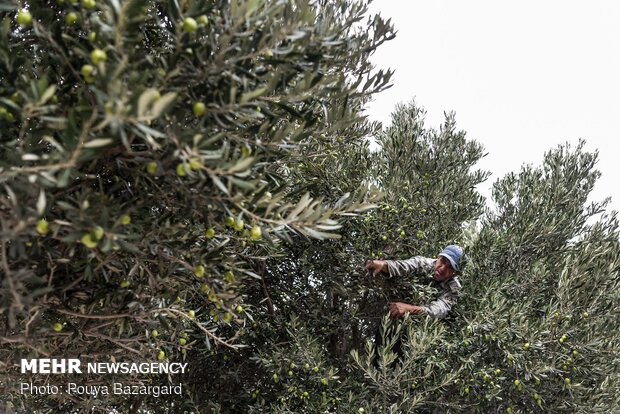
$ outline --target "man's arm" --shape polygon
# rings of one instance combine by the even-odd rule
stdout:
[[[409,274],[427,274],[431,272],[434,266],[435,259],[428,258],[420,256],[418,256],[405,260],[393,260],[387,261],[387,265],[390,276],[400,277]]]
[[[447,283],[446,290],[440,295],[438,299],[432,302],[429,305],[421,307],[424,309],[424,313],[439,319],[445,318],[453,306],[456,304],[461,286],[457,279],[452,279],[444,283]]]
[[[442,299],[438,299],[425,306],[421,307],[427,315],[440,319],[445,318],[452,307],[455,303]]]
[[[425,306],[418,306],[409,304],[402,302],[393,302],[389,304],[388,309],[391,318],[395,319],[403,317],[406,313],[421,314],[426,314],[435,318],[442,319],[446,317],[454,303],[453,303],[442,298],[436,300]]]
[[[406,313],[421,314],[426,314],[435,318],[442,319],[446,317],[451,309],[456,303],[461,286],[457,279],[448,280],[444,291],[437,299],[426,306],[417,306],[401,302],[394,302],[389,304],[388,307],[391,318],[398,318],[403,317]]]
[[[434,264],[434,259],[419,256],[405,260],[373,260],[367,261],[365,268],[370,271],[375,275],[379,273],[386,273],[392,276],[403,276],[410,273],[428,273],[432,271]]]
[[[388,304],[388,309],[390,318],[395,319],[403,317],[407,313],[420,314],[425,313],[424,308],[419,306],[409,304],[401,302],[392,302]]]

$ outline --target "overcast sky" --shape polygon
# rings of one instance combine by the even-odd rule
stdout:
[[[489,154],[479,164],[480,168],[492,171],[493,175],[480,190],[486,197],[490,196],[490,184],[509,171],[518,171],[524,163],[541,164],[545,152],[566,141],[575,144],[584,137],[587,150],[600,150],[598,168],[603,174],[593,193],[593,199],[599,201],[608,196],[612,197],[612,208],[620,211],[620,0],[547,0],[511,2],[495,0],[375,0],[370,10],[391,19],[398,33],[395,39],[383,45],[372,58],[378,68],[389,67],[395,69],[392,88],[382,93],[368,107],[369,118],[388,124],[392,110],[398,102],[407,103],[413,99],[427,110],[426,125],[438,128],[444,117],[444,111],[455,111],[458,128],[466,131],[469,138],[481,142]]]

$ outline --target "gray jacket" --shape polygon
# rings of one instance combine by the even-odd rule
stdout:
[[[417,256],[410,259],[404,260],[388,260],[387,263],[389,274],[393,277],[401,277],[410,273],[429,276],[433,282],[432,285],[438,289],[441,293],[438,298],[427,305],[422,307],[427,314],[437,318],[445,318],[450,310],[456,303],[461,286],[457,276],[441,282],[434,281],[432,277],[436,259]]]

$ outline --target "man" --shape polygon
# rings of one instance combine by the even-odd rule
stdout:
[[[411,273],[432,275],[432,284],[441,292],[437,299],[424,306],[420,306],[399,302],[392,302],[388,304],[389,315],[393,319],[402,318],[406,313],[419,314],[426,314],[438,318],[445,318],[455,303],[461,287],[458,277],[467,262],[467,258],[462,248],[456,245],[449,245],[444,248],[435,259],[417,256],[407,260],[368,260],[364,267],[373,274],[386,273],[393,277],[399,277]]]

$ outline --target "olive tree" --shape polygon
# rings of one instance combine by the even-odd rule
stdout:
[[[223,391],[210,395],[232,371],[225,363],[211,375],[201,371],[206,359],[224,351],[239,352],[264,309],[264,300],[250,295],[264,278],[265,261],[280,255],[284,244],[298,237],[325,239],[336,237],[340,216],[359,213],[372,206],[373,195],[365,185],[335,197],[309,185],[297,171],[300,163],[318,161],[333,156],[329,146],[356,145],[373,129],[360,111],[371,96],[387,87],[392,72],[374,69],[368,59],[374,50],[394,35],[391,25],[377,16],[367,17],[365,1],[182,1],[108,0],[75,2],[34,0],[3,3],[0,27],[0,218],[2,281],[0,293],[2,360],[6,374],[0,383],[9,408],[61,412],[96,409],[124,412],[205,412],[209,398],[221,409],[235,410]],[[103,400],[92,397],[22,395],[15,391],[19,381],[43,382],[42,376],[18,374],[18,359],[54,356],[79,357],[84,361],[187,361],[191,375],[171,379],[183,383],[183,395],[168,399],[165,405],[152,396],[110,395]],[[166,376],[144,377],[123,376],[126,383],[168,384]],[[80,383],[105,382],[113,378],[81,374]],[[60,384],[70,376],[55,376]]]
[[[606,202],[588,202],[588,196],[600,174],[595,168],[597,154],[584,151],[582,141],[575,148],[565,144],[546,153],[541,167],[526,166],[518,173],[509,174],[494,184],[493,192],[496,208],[485,212],[476,231],[466,228],[462,239],[472,260],[462,279],[463,291],[452,317],[445,321],[434,321],[426,317],[409,318],[390,332],[386,326],[387,337],[393,339],[405,333],[404,356],[395,364],[396,357],[389,343],[379,349],[381,363],[377,368],[373,361],[373,342],[368,340],[365,352],[355,353],[355,361],[367,378],[368,382],[389,405],[392,412],[547,412],[568,413],[615,412],[620,406],[618,398],[618,291],[620,280],[620,256],[617,212],[605,213]]]
[[[417,254],[435,256],[441,243],[460,241],[462,222],[476,218],[482,213],[482,200],[474,188],[487,174],[476,169],[474,163],[483,156],[481,145],[465,138],[465,133],[457,130],[453,115],[437,130],[424,126],[423,110],[413,103],[396,107],[391,126],[377,134],[378,150],[373,151],[367,146],[337,149],[339,156],[312,168],[324,178],[312,183],[337,196],[364,182],[384,193],[377,209],[344,220],[340,239],[327,241],[297,240],[287,246],[289,254],[268,261],[262,291],[256,292],[257,297],[264,297],[266,291],[272,309],[265,325],[271,332],[258,334],[252,350],[260,378],[250,390],[256,412],[389,412],[411,412],[416,406],[410,383],[393,372],[387,365],[379,373],[374,367],[374,355],[368,355],[368,364],[362,370],[350,356],[352,351],[363,354],[368,343],[372,348],[388,300],[427,301],[435,294],[431,288],[413,279],[372,278],[363,271],[364,259],[376,258],[403,259]],[[451,172],[444,172],[444,165],[454,165]],[[403,388],[397,385],[399,378],[403,379]],[[428,346],[429,355],[434,347]]]

